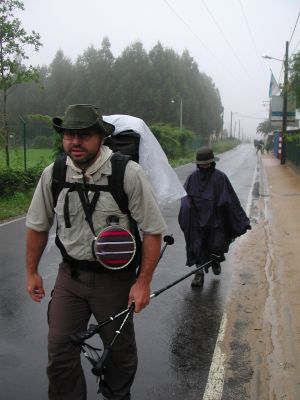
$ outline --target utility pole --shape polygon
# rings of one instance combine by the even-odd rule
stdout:
[[[231,111],[230,127],[230,139],[232,136],[232,122],[233,112]]]
[[[287,40],[286,45],[286,49],[284,63],[284,75],[283,96],[283,105],[282,126],[282,147],[281,160],[281,164],[285,164],[286,160],[286,138],[285,138],[287,131],[287,104],[288,82],[288,59],[289,47],[289,43]]]

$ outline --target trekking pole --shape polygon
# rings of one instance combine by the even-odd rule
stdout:
[[[131,310],[131,306],[113,316],[111,316],[106,319],[99,324],[90,324],[89,328],[85,331],[72,335],[69,336],[70,340],[73,344],[77,346],[82,344],[88,339],[95,335],[97,333],[99,333],[101,328],[114,320],[119,318],[124,315],[127,314]],[[173,245],[174,241],[173,234],[169,235],[165,235],[163,239],[165,243],[160,253],[159,260],[158,258],[157,264],[158,264],[162,257],[168,245]]]
[[[100,333],[101,328],[111,322],[119,318],[125,314],[129,312],[130,307],[127,308],[113,316],[108,317],[99,324],[90,324],[89,328],[85,331],[72,335],[69,336],[70,341],[76,346],[81,345],[88,339],[95,335],[95,334]]]
[[[158,258],[157,264],[160,261],[165,251],[167,246],[169,245],[173,245],[174,243],[174,241],[173,234],[169,235],[165,235],[163,239],[165,243],[165,244],[162,249],[160,253],[159,260]]]
[[[125,323],[128,317],[124,314],[128,314],[132,311],[131,309],[132,305],[115,315],[109,317],[98,325],[90,325],[89,329],[83,332],[70,336],[71,342],[75,345],[82,345],[86,339],[90,338],[95,334],[100,332],[101,327],[107,324],[124,315],[125,315]],[[155,297],[184,280],[190,276],[203,269],[210,267],[213,263],[218,262],[222,257],[218,255],[211,255],[212,259],[205,263],[201,265],[169,284],[158,290],[153,292],[150,296],[150,300]]]
[[[104,348],[101,358],[91,370],[94,375],[99,376],[103,375],[103,369],[105,366],[105,362],[110,353],[115,342],[121,333],[124,326],[130,316],[133,313],[135,306],[133,302],[128,309],[128,310],[120,326],[115,332],[115,334],[113,338],[109,344]]]
[[[104,371],[105,362],[109,355],[115,342],[121,333],[124,326],[130,316],[134,312],[135,305],[133,302],[127,309],[113,317],[109,318],[109,322],[125,314],[125,316],[119,328],[115,331],[115,335],[111,341],[104,349],[101,357],[99,361],[93,367],[91,371],[94,375],[98,376],[102,376]],[[163,256],[165,250],[168,245],[173,245],[174,241],[173,235],[166,235],[164,238],[165,244],[161,251],[157,264]],[[150,296],[151,299],[154,295],[158,295],[159,293],[155,292]],[[103,326],[103,322],[97,329]],[[160,294],[163,290],[161,288]]]
[[[150,299],[156,297],[163,292],[174,286],[180,282],[184,280],[190,276],[201,270],[209,267],[214,263],[219,261],[221,257],[222,256],[215,255],[211,255],[212,259],[205,263],[199,266],[188,273],[162,288],[154,292],[150,295]]]

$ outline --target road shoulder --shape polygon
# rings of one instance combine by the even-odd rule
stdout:
[[[300,300],[299,296],[300,282],[299,234],[300,230],[300,177],[287,166],[282,166],[270,154],[262,157],[260,168],[260,197],[253,202],[251,216],[252,230],[237,240],[231,260],[233,278],[231,291],[225,310],[227,317],[227,326],[223,349],[227,356],[226,372],[222,399],[284,399],[295,400],[300,398],[300,380],[297,373],[300,348],[300,323],[299,312]]]

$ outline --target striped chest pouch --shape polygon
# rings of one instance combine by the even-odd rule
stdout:
[[[94,257],[99,263],[99,267],[102,266],[111,270],[117,270],[122,269],[129,265],[133,260],[136,254],[137,247],[135,238],[130,231],[120,226],[118,217],[114,215],[109,216],[107,219],[108,226],[101,231],[97,236],[95,232],[92,220],[92,216],[95,206],[101,192],[96,191],[91,202],[89,200],[87,192],[82,189],[81,185],[76,185],[80,200],[89,226],[94,235],[94,240],[92,246],[92,250]]]
[[[102,266],[111,270],[116,270],[123,269],[131,263],[136,253],[136,242],[134,237],[129,231],[118,224],[118,217],[112,216],[107,219],[109,219],[109,226],[103,229],[95,238],[93,246],[93,252],[96,259]]]

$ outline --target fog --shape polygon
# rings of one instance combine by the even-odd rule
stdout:
[[[86,49],[90,46],[100,47],[103,37],[108,36],[114,56],[118,57],[126,47],[136,41],[142,42],[146,51],[150,51],[159,40],[164,47],[172,48],[180,55],[186,48],[198,65],[200,71],[210,76],[219,90],[224,108],[224,128],[230,129],[230,120],[232,115],[234,127],[244,135],[254,137],[257,125],[268,117],[268,106],[262,104],[268,100],[271,68],[277,81],[283,83],[283,62],[261,58],[265,54],[283,61],[286,41],[290,41],[290,56],[295,52],[300,50],[300,22],[296,25],[300,9],[300,0],[148,0],[84,0],[24,0],[25,11],[17,13],[27,31],[34,30],[40,33],[43,46],[37,54],[28,48],[29,62],[33,65],[49,65],[60,48],[73,62]]]

